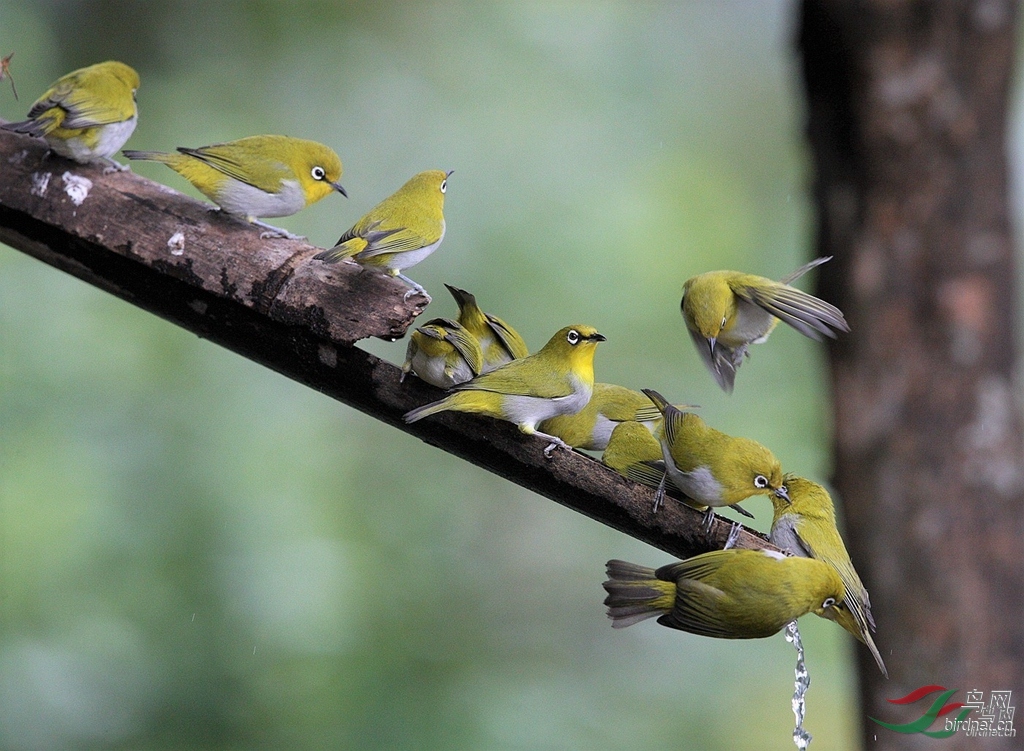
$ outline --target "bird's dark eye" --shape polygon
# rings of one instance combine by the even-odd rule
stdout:
[[[447,192],[446,191],[447,181],[445,178],[440,185],[440,191],[443,193]]]
[[[827,608],[832,607],[836,604],[836,600],[832,597],[827,597],[822,604],[822,610]]]
[[[754,484],[756,488],[763,489],[769,487],[769,481],[765,476],[761,475],[757,475],[754,479]]]
[[[314,166],[311,171],[311,174],[314,179],[320,181],[324,180],[326,175],[325,171],[322,167],[318,166]]]
[[[727,316],[723,316],[721,323],[721,328],[725,328],[727,320]]]
[[[570,330],[567,335],[567,340],[570,345],[576,345],[580,340],[580,334],[575,330]]]

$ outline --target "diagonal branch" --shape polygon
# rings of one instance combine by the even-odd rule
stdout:
[[[0,241],[440,448],[680,558],[724,546],[730,523],[716,523],[708,536],[701,529],[703,514],[670,500],[655,516],[652,490],[625,479],[592,458],[576,452],[556,451],[551,459],[543,457],[544,440],[523,435],[511,424],[451,412],[407,426],[400,418],[405,411],[439,397],[438,390],[413,378],[400,385],[398,368],[352,345],[364,337],[401,338],[428,301],[418,294],[404,302],[404,284],[349,263],[326,266],[311,259],[319,249],[298,240],[261,240],[257,231],[171,189],[128,172],[110,174],[48,155],[41,142],[0,130]],[[771,547],[758,533],[744,529],[736,547]]]

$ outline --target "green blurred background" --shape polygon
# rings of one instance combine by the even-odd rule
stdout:
[[[786,749],[791,747],[794,650],[781,638],[734,643],[692,636],[647,623],[616,633],[603,613],[604,561],[615,556],[660,566],[670,557],[441,452],[21,254],[0,245],[0,746],[4,749]],[[674,400],[700,404],[712,425],[768,443],[788,470],[827,480],[829,432],[822,350],[785,326],[744,365],[733,396],[722,395],[693,352],[678,311],[681,284],[695,272],[731,266],[778,278],[812,257],[812,226],[792,2],[611,3],[0,2],[0,55],[11,51],[21,102],[0,85],[0,116],[18,120],[52,80],[76,67],[115,57],[140,70],[140,122],[130,147],[159,150],[277,132],[324,141],[343,157],[349,200],[336,196],[279,223],[327,247],[364,212],[421,169],[455,169],[447,195],[448,233],[442,249],[410,273],[435,296],[426,317],[455,313],[443,281],[474,291],[485,308],[514,324],[534,350],[566,323],[590,322],[609,337],[596,356],[598,380],[658,389]],[[858,748],[852,638],[833,624],[807,617],[802,622],[812,680],[806,724],[821,749]],[[162,165],[135,164],[136,172],[200,197]],[[397,364],[405,357],[403,342],[365,346]],[[762,530],[770,523],[770,503],[747,502]],[[885,650],[886,615],[879,614],[879,645]]]

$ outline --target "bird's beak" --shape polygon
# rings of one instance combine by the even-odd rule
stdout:
[[[448,170],[446,173],[446,180],[452,174],[454,173],[454,170]]]
[[[713,360],[715,355],[715,349],[717,341],[716,337],[708,337],[707,340],[711,357]]]
[[[347,193],[341,184],[336,182],[331,182],[330,184],[334,189],[345,197],[348,197]]]
[[[777,498],[781,498],[787,501],[787,503],[792,503],[786,486],[783,485],[773,491]]]
[[[599,342],[606,341],[606,337],[604,335],[595,332],[595,333],[587,337],[586,338],[592,341]]]

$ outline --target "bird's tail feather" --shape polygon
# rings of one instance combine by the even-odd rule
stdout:
[[[29,135],[35,137],[43,137],[53,130],[59,125],[59,121],[51,117],[39,117],[17,122],[0,124],[0,128],[12,132]]]
[[[153,161],[167,163],[174,159],[177,155],[165,152],[140,150],[129,150],[122,150],[122,155],[131,160],[136,160]]]
[[[366,243],[358,238],[353,239],[321,252],[314,256],[314,259],[322,261],[326,263],[334,263],[354,257],[359,252],[366,247]]]
[[[449,408],[451,396],[446,398],[424,405],[409,411],[403,416],[403,420],[407,423],[412,423],[437,413],[445,411]]]
[[[604,602],[608,609],[607,613],[612,622],[613,628],[624,628],[649,618],[661,616],[671,612],[675,600],[676,588],[673,582],[663,581],[656,578],[654,569],[620,560],[610,560],[607,564],[607,574],[609,579],[602,584],[608,595]]]

